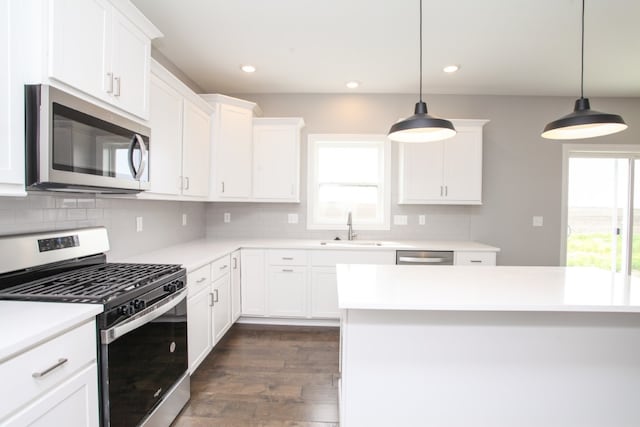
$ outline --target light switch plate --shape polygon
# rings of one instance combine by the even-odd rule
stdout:
[[[291,224],[297,224],[299,221],[298,214],[294,213],[290,213],[289,215],[288,213],[288,223]]]
[[[532,223],[533,226],[536,227],[542,227],[543,225],[543,216],[533,216]]]
[[[426,221],[426,216],[424,215],[419,215],[418,217],[418,221],[419,225],[425,225]]]
[[[184,213],[182,215],[182,226],[186,226],[187,224],[187,215],[188,214]]]
[[[407,215],[394,215],[393,219],[394,221],[394,225],[407,225],[408,223],[408,219]]]
[[[141,216],[137,216],[136,219],[136,232],[142,232],[143,230],[143,217]]]
[[[231,221],[231,217],[230,213],[226,212],[228,213],[224,213],[224,223],[230,223]]]

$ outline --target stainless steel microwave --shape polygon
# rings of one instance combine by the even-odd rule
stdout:
[[[106,193],[134,193],[149,189],[149,171],[150,129],[136,122],[99,107],[61,90],[47,85],[25,85],[25,177],[27,190],[37,190]]]

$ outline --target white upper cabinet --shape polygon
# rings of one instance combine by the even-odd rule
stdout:
[[[132,4],[126,1],[86,0],[79,2],[75,0],[51,0],[49,18],[48,72],[50,77],[144,119],[149,117],[149,78],[151,39],[162,35]]]
[[[446,140],[423,143],[399,143],[399,204],[482,204],[482,128],[489,121],[483,120],[452,120],[457,132],[455,137]]]
[[[24,91],[23,82],[24,74],[21,70],[20,59],[23,55],[21,50],[29,47],[24,45],[16,34],[21,25],[15,11],[21,0],[8,0],[0,2],[0,55],[3,59],[0,63],[0,195],[26,195],[24,187]]]
[[[253,115],[257,104],[221,95],[207,95],[202,96],[214,109],[212,125],[212,143],[210,200],[247,201],[251,195]]]
[[[150,190],[140,195],[141,198],[163,198],[162,195],[177,196],[168,198],[187,198],[182,196],[206,198],[209,192],[210,150],[210,116],[212,109],[186,86],[155,61],[152,61],[151,94],[151,107],[150,120],[152,148],[150,152]]]
[[[209,192],[210,154],[210,118],[209,114],[199,108],[191,102],[185,99],[183,113],[183,131],[182,136],[183,148],[182,152],[183,176],[183,194],[191,196],[207,197]]]
[[[299,202],[300,160],[300,132],[305,122],[300,118],[254,118],[253,123],[253,189],[252,194],[254,199],[261,199],[274,202]]]

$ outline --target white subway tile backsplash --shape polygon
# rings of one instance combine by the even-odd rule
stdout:
[[[104,210],[95,208],[93,209],[86,209],[86,217],[89,219],[100,219],[104,217]]]
[[[85,209],[68,209],[67,212],[67,219],[70,220],[83,220],[87,218],[87,210]]]
[[[80,198],[78,199],[77,200],[77,207],[80,208],[86,208],[84,209],[90,208],[94,208],[95,206],[95,199],[91,198]]]
[[[43,222],[44,217],[43,213],[43,209],[21,209],[16,212],[16,223],[22,223],[20,224],[29,223],[39,223]]]
[[[76,208],[77,206],[77,200],[72,198],[57,198],[56,201],[56,207],[59,208]]]
[[[13,224],[15,221],[15,214],[13,210],[7,209],[0,209],[0,225],[4,225]]]

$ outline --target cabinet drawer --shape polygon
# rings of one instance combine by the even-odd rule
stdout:
[[[342,250],[337,251],[327,250],[313,250],[311,253],[311,266],[334,266],[337,264],[395,264],[395,251],[364,251]]]
[[[13,358],[0,365],[0,376],[5,384],[10,384],[11,392],[3,397],[3,403],[0,407],[0,420],[6,417],[9,413],[35,399],[49,390],[65,381],[83,368],[96,361],[96,339],[95,322],[91,321]]]
[[[455,258],[454,265],[496,265],[496,252],[455,252]]]
[[[302,266],[307,264],[307,252],[304,250],[268,250],[268,265],[298,265]]]
[[[211,267],[211,277],[212,281],[215,281],[221,277],[222,277],[230,272],[230,264],[231,266],[230,258],[230,254],[220,258],[212,262]]]
[[[210,263],[191,272],[187,276],[187,283],[188,291],[189,295],[194,295],[200,291],[201,289],[209,287],[211,280],[211,272]]]

